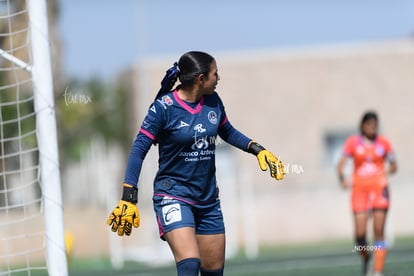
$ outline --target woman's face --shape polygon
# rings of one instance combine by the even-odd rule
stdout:
[[[217,65],[215,60],[213,60],[210,66],[210,70],[208,74],[208,76],[205,76],[203,86],[204,94],[208,95],[213,93],[215,90],[219,80],[220,80],[218,73]]]
[[[362,131],[363,135],[370,139],[374,138],[376,136],[377,132],[378,125],[377,120],[374,119],[370,119],[368,120],[362,124]]]

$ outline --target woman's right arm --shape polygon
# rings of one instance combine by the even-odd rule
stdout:
[[[130,152],[126,169],[124,180],[124,184],[129,184],[135,187],[139,186],[137,185],[143,161],[152,144],[153,144],[153,140],[142,132],[140,131],[138,134]]]
[[[345,189],[349,188],[350,184],[348,183],[350,182],[346,180],[348,179],[345,179],[344,173],[343,171],[345,166],[347,162],[348,157],[346,155],[342,155],[342,156],[339,161],[337,167],[337,172],[338,176],[341,186]]]

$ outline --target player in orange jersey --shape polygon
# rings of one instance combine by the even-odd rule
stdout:
[[[343,188],[347,188],[352,186],[352,194],[351,198],[354,217],[356,241],[355,250],[359,252],[363,260],[363,271],[366,275],[368,268],[368,264],[372,251],[374,255],[374,275],[382,275],[387,249],[384,236],[384,229],[387,211],[389,206],[389,194],[388,189],[387,176],[396,172],[397,165],[392,147],[388,139],[378,134],[378,115],[374,112],[370,111],[365,113],[362,118],[360,126],[360,134],[349,137],[344,144],[343,155],[338,164],[337,169],[340,181]],[[372,213],[375,244],[368,246],[366,240],[367,220]],[[344,176],[343,170],[348,158],[352,158],[354,165],[352,181],[347,180]]]

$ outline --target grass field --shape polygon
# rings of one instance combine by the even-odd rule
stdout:
[[[232,259],[226,260],[225,276],[272,276],[276,275],[285,276],[289,275],[302,276],[316,276],[331,275],[340,276],[361,275],[361,265],[359,257],[352,252],[353,246],[347,243],[341,242],[340,243],[320,244],[297,246],[286,246],[275,248],[265,248],[261,249],[258,259],[250,260],[243,257],[239,257]],[[174,264],[166,265],[149,265],[141,263],[126,263],[122,270],[113,270],[108,260],[74,260],[70,262],[69,276],[74,276],[148,276],[171,276],[175,275],[175,268]],[[394,246],[390,248],[384,273],[387,276],[403,276],[414,275],[414,238],[397,239]],[[46,274],[34,271],[30,275],[35,276]]]
[[[226,261],[225,275],[232,276],[246,276],[295,275],[299,276],[304,275],[311,276],[315,275],[322,276],[320,275],[338,276],[361,275],[361,265],[359,257],[352,252],[353,246],[347,243],[339,243],[335,244],[323,244],[300,246],[286,246],[279,248],[270,248],[262,249],[257,259],[253,260],[248,260],[242,257],[231,259]],[[127,263],[123,269],[115,271],[111,269],[108,262],[101,260],[99,261],[85,263],[79,262],[72,262],[70,270],[70,276],[89,276],[93,275],[106,276],[112,275],[129,276],[135,275],[144,276],[158,276],[175,275],[175,269],[174,265],[162,266],[147,265],[139,263]],[[386,276],[414,275],[414,239],[409,239],[398,239],[389,251],[386,266],[384,273]]]

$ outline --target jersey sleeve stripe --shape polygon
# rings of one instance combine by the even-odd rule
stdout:
[[[151,133],[146,130],[142,128],[140,130],[141,134],[142,133],[148,137],[152,140],[154,140],[152,141],[156,140],[155,136],[151,134]]]
[[[228,117],[226,116],[220,124],[219,127],[221,127],[228,121]]]

